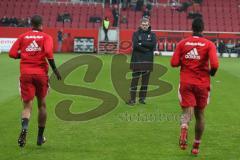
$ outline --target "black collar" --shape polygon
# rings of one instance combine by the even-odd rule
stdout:
[[[38,28],[32,28],[33,31],[38,31],[42,32],[42,30]]]
[[[145,30],[147,31],[141,29],[141,27],[138,28],[138,31],[141,32],[146,33],[150,33],[151,31],[151,26],[147,29],[149,30]]]
[[[200,33],[193,33],[192,35],[195,36],[202,37],[204,36]]]

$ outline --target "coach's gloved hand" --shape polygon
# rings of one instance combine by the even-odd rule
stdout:
[[[53,71],[56,76],[58,80],[61,80],[62,78],[58,70],[56,69],[53,70]]]

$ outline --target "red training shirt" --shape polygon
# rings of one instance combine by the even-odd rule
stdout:
[[[20,71],[21,75],[24,74],[47,74],[48,72],[48,64],[45,58],[49,59],[53,59],[53,42],[52,37],[45,33],[41,31],[36,30],[32,30],[21,35],[19,37],[13,45],[10,50],[9,55],[12,58],[18,58],[20,53],[21,60],[20,63]]]
[[[217,54],[216,47],[213,42],[202,37],[196,36],[191,36],[179,42],[173,55],[171,62],[172,67],[176,67],[180,66],[181,67],[180,74],[180,83],[185,83],[204,86],[210,86],[210,77],[209,73],[210,69],[217,69],[219,65]],[[210,67],[209,64],[209,60],[210,62]]]

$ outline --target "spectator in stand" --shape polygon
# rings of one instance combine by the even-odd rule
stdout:
[[[58,22],[63,22],[63,23],[67,22],[71,22],[72,20],[72,19],[69,13],[65,13],[63,14],[58,14],[57,19]]]
[[[144,4],[144,0],[137,0],[136,5],[135,11],[142,11],[143,6]]]
[[[238,58],[240,58],[240,40],[238,40],[235,46],[235,49],[238,55]]]
[[[103,21],[103,26],[102,27],[105,34],[105,36],[104,40],[107,41],[109,40],[108,35],[108,31],[110,26],[110,22],[108,18],[109,17],[105,17],[105,19]]]
[[[150,12],[148,8],[145,8],[144,12],[143,13],[143,17],[148,18],[150,18]]]
[[[18,26],[18,21],[16,17],[11,17],[9,20],[9,26],[16,27]]]
[[[146,8],[150,11],[152,10],[152,2],[148,1],[147,2]]]
[[[31,17],[28,17],[27,20],[27,27],[31,27]]]
[[[10,17],[9,20],[9,26],[14,26],[13,17]]]
[[[15,27],[19,26],[18,25],[18,19],[15,17],[13,17],[13,22]]]
[[[63,19],[64,23],[67,22],[71,22],[71,17],[69,13],[64,13],[63,15]]]
[[[230,57],[230,53],[231,55],[233,48],[234,50],[235,44],[231,41],[233,40],[229,40],[227,44],[224,46],[226,46],[226,50]]]
[[[114,5],[114,7],[112,11],[113,19],[114,17],[113,27],[118,27],[119,15],[119,10],[117,5]]]
[[[115,4],[119,4],[120,2],[120,0],[112,0],[112,2],[113,6]]]
[[[171,0],[169,3],[171,7],[172,10],[176,10],[180,8],[181,7],[181,3],[180,3],[176,0]]]
[[[25,19],[23,18],[19,18],[18,21],[18,27],[25,27]]]
[[[125,10],[129,7],[130,0],[121,0],[122,4],[122,9]]]
[[[219,44],[218,45],[218,53],[219,51],[221,58],[224,52],[225,52],[226,48],[225,44],[223,40],[220,40]]]
[[[18,18],[14,17],[14,16],[9,18],[5,16],[4,17],[0,19],[0,25],[3,26],[18,27],[30,27],[31,25],[31,18],[29,17],[25,19],[23,18]]]
[[[57,34],[58,42],[58,52],[60,53],[62,50],[63,34],[63,30],[61,30],[63,29],[59,30]]]
[[[1,17],[1,22],[2,26],[7,26],[8,24],[8,19],[5,15],[2,19]]]
[[[179,12],[187,12],[187,9],[194,4],[193,3],[192,1],[187,1],[182,3],[181,3],[178,8],[175,9]]]
[[[127,24],[128,22],[127,17],[124,15],[123,14],[121,21],[122,24]]]
[[[63,22],[63,18],[62,15],[58,14],[57,18],[57,22]]]

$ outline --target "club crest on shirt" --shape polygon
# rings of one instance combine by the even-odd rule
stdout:
[[[152,35],[148,34],[147,40],[151,40],[151,36]]]

